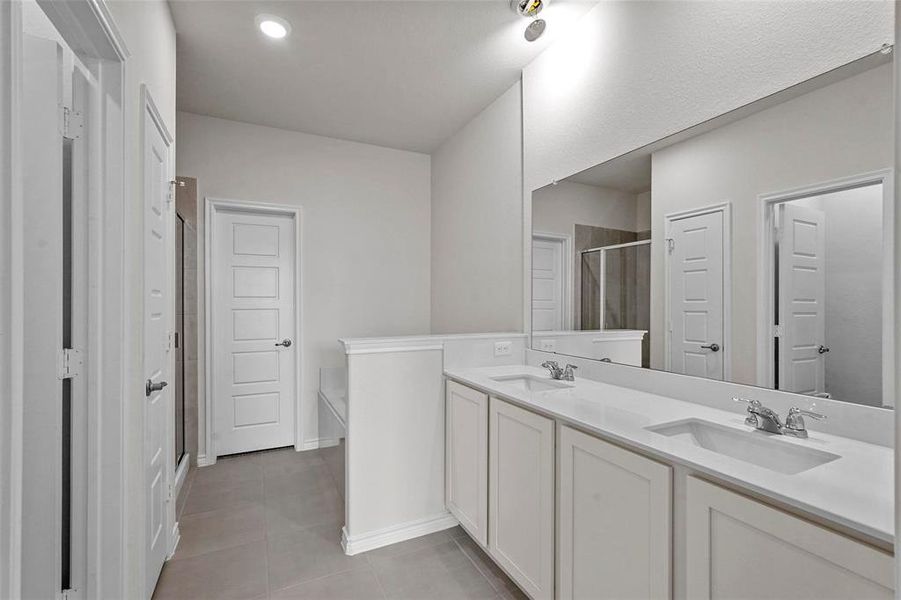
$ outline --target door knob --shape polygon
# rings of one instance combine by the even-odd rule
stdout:
[[[292,345],[292,341],[290,339],[286,338],[280,342],[276,342],[274,346],[281,346],[287,348],[291,346]]]
[[[712,351],[713,352],[718,352],[720,349],[720,345],[716,343],[712,343],[710,344],[701,346],[702,349],[708,349]]]
[[[817,352],[820,354],[824,354],[830,352],[830,348],[827,347],[821,344],[818,348]]]
[[[153,383],[151,379],[147,379],[145,385],[145,396],[149,397],[153,392],[160,391],[168,385],[168,382],[164,381],[161,381],[157,383]]]

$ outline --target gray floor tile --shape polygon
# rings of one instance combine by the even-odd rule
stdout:
[[[459,599],[488,599],[496,597],[497,593],[490,583],[480,572],[455,541],[451,540],[438,545],[403,554],[384,557],[370,557],[369,560],[388,599],[428,599],[432,600]]]
[[[344,503],[337,491],[333,488],[321,490],[312,490],[296,495],[285,495],[274,497],[267,497],[265,501],[267,518],[267,526],[270,533],[277,534],[291,530],[302,529],[314,526],[332,524],[344,524]]]
[[[340,545],[340,526],[334,525],[299,530],[280,535],[270,535],[268,539],[269,569],[270,590],[278,590],[307,581],[325,576],[360,568],[368,568],[368,563],[363,556],[346,556]]]
[[[262,472],[258,459],[252,455],[241,455],[233,457],[227,457],[218,459],[215,465],[197,468],[194,481],[202,487],[206,484],[229,483],[235,484],[245,481],[262,481]]]
[[[468,558],[472,561],[483,576],[491,583],[495,590],[506,598],[516,598],[524,600],[528,598],[518,587],[470,537],[465,534],[455,540]]]
[[[367,568],[349,572],[341,573],[321,578],[275,592],[270,596],[274,600],[368,600],[384,598],[372,569]]]
[[[154,595],[154,600],[250,599],[268,595],[268,589],[265,541],[250,544],[213,552],[182,560],[171,561],[165,564]]]
[[[268,471],[264,478],[264,493],[267,498],[287,495],[298,496],[303,495],[311,491],[333,489],[337,492],[337,487],[325,463],[317,463],[302,470],[285,472],[279,471],[275,473]]]
[[[263,474],[269,476],[281,476],[302,471],[316,465],[323,465],[324,461],[320,450],[311,450],[298,452],[292,448],[286,448],[259,453],[259,459]]]
[[[259,503],[239,507],[186,515],[181,518],[179,525],[181,538],[173,560],[178,560],[205,553],[265,539],[266,533],[265,507]]]
[[[263,487],[262,480],[245,480],[236,482],[224,481],[209,483],[202,483],[195,478],[183,511],[183,515],[187,515],[226,508],[232,508],[255,503],[263,503]]]

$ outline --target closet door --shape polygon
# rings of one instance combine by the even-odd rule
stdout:
[[[508,574],[534,599],[552,598],[554,593],[554,425],[552,420],[492,397],[490,401],[489,422],[489,553]]]

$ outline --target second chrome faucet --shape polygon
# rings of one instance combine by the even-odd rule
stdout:
[[[790,408],[784,424],[778,414],[773,410],[763,405],[760,401],[734,397],[732,401],[748,403],[747,411],[748,415],[745,420],[746,424],[756,429],[776,434],[785,435],[804,439],[808,437],[804,416],[820,420],[826,419],[825,415],[795,407]]]
[[[551,378],[557,380],[570,381],[574,381],[574,369],[578,368],[577,366],[570,364],[565,365],[567,366],[563,370],[556,361],[549,361],[542,362],[541,366],[549,370]]]

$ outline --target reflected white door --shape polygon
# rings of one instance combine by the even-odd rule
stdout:
[[[806,394],[825,393],[825,214],[821,210],[785,203],[780,206],[780,219],[778,263],[778,304],[782,334],[779,340],[779,389]]]
[[[146,501],[145,512],[145,547],[147,598],[151,595],[168,552],[167,515],[169,496],[167,437],[168,425],[173,421],[169,371],[169,332],[171,291],[168,282],[168,236],[170,220],[169,181],[169,145],[148,108],[144,114],[143,180],[144,212],[144,255],[143,259],[144,279],[144,340],[143,369],[145,382],[144,415],[144,456]]]
[[[564,244],[563,240],[534,236],[532,247],[532,331],[559,331],[564,329]]]
[[[216,454],[223,455],[293,445],[296,396],[295,363],[297,349],[295,338],[295,224],[293,216],[235,211],[222,211],[215,214],[212,266],[213,342],[214,362],[213,422]]]
[[[669,319],[670,332],[669,355],[669,370],[678,373],[723,380],[724,372],[723,346],[724,339],[724,212],[716,211],[683,218],[671,221],[668,241],[670,296]]]

